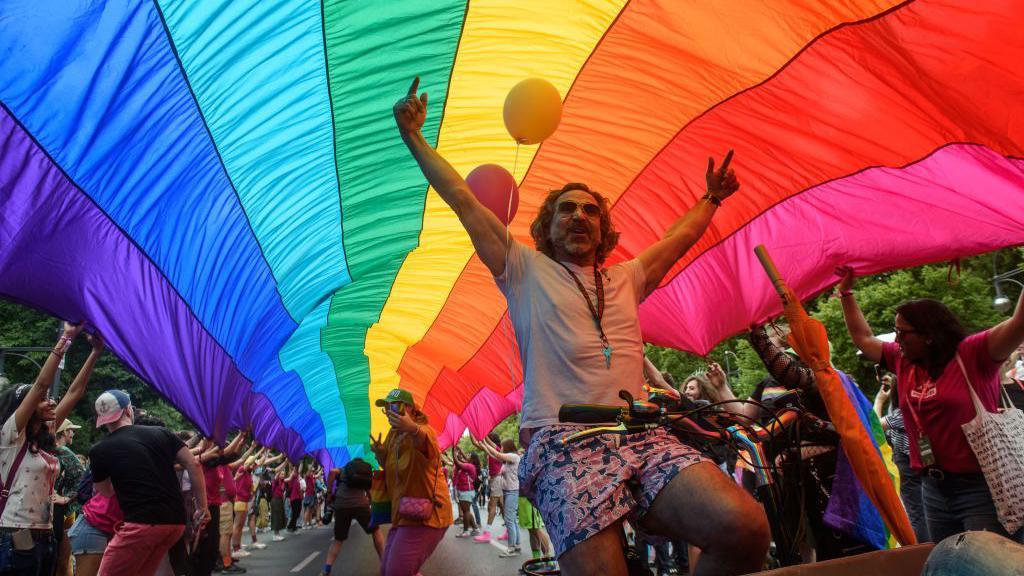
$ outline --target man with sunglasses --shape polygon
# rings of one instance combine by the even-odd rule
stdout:
[[[637,307],[704,232],[720,204],[740,187],[726,156],[718,171],[709,157],[706,194],[657,241],[633,259],[603,268],[602,264],[618,242],[607,199],[584,184],[572,183],[549,193],[530,228],[536,251],[509,237],[503,223],[476,198],[462,177],[427,143],[420,130],[426,118],[427,94],[417,95],[418,77],[393,110],[401,136],[430,184],[458,216],[482,261],[506,297],[523,364],[524,392],[520,439],[527,449],[519,469],[521,491],[542,514],[564,574],[627,574],[621,543],[621,524],[628,514],[639,519],[640,529],[702,548],[701,574],[737,574],[759,570],[768,548],[768,527],[762,508],[717,468],[663,429],[620,438],[601,436],[565,446],[560,440],[580,427],[558,423],[559,406],[569,403],[617,404],[621,388],[639,397],[643,386],[643,346]]]

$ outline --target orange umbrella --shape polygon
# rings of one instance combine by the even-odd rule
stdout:
[[[830,362],[828,338],[825,328],[820,322],[809,317],[799,300],[785,283],[763,246],[758,246],[754,250],[783,301],[785,314],[791,328],[789,341],[803,362],[814,371],[816,382],[830,417],[841,438],[841,445],[862,488],[877,508],[889,530],[901,545],[916,544],[916,539],[905,511],[881,458],[843,387],[839,377]]]

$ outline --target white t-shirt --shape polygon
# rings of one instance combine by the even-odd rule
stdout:
[[[521,428],[530,428],[557,424],[560,405],[569,403],[623,404],[618,395],[623,388],[639,398],[643,384],[643,346],[637,308],[643,297],[646,278],[641,262],[635,258],[602,270],[605,299],[605,308],[601,324],[612,349],[611,366],[607,367],[600,336],[586,301],[572,278],[562,265],[543,254],[520,243],[513,241],[504,273],[495,279],[507,300],[524,371],[524,395]],[[585,286],[596,311],[598,305],[593,270],[566,263]]]
[[[8,488],[10,494],[0,524],[4,528],[52,529],[52,505],[50,498],[59,469],[59,461],[54,457],[42,451],[33,454],[31,450],[26,450],[13,485]],[[0,474],[4,482],[9,482],[10,470],[21,447],[26,441],[26,430],[18,434],[14,414],[0,427]]]

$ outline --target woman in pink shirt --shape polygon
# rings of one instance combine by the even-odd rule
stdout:
[[[292,473],[287,482],[288,495],[291,515],[287,530],[292,533],[297,532],[297,524],[301,513],[301,509],[303,494],[301,487],[299,467],[292,469]]]
[[[905,414],[904,423],[909,440],[911,468],[922,473],[922,497],[930,540],[935,542],[967,530],[987,530],[1022,540],[1024,529],[1010,536],[997,518],[994,502],[982,471],[961,427],[977,415],[969,388],[977,395],[986,410],[996,413],[1000,400],[999,368],[1013,350],[1024,341],[1024,293],[1012,317],[987,330],[968,335],[954,314],[943,303],[930,299],[911,300],[896,307],[895,323],[896,341],[890,344],[875,338],[854,297],[854,271],[847,266],[836,270],[842,278],[839,288],[846,323],[853,342],[866,358],[895,373],[898,403]]]
[[[286,491],[286,484],[285,473],[283,469],[284,463],[275,471],[275,474],[271,488],[271,527],[274,535],[272,541],[281,541],[285,538],[280,534],[281,530],[285,528],[286,519],[285,515],[284,502]]]
[[[453,481],[458,497],[458,503],[463,525],[463,531],[455,537],[462,538],[479,535],[480,531],[471,510],[472,503],[476,496],[474,485],[478,472],[475,466],[467,460],[465,456],[461,451],[456,452],[454,461],[455,471]]]
[[[95,492],[82,508],[82,514],[78,516],[67,534],[75,560],[75,575],[80,576],[96,576],[107,544],[114,533],[117,525],[123,522],[123,515],[118,504],[116,497],[107,497]]]

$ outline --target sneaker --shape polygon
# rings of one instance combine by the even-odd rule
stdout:
[[[471,530],[470,536],[476,537],[476,536],[480,535],[480,530],[475,528]]]
[[[229,566],[222,569],[220,573],[229,574],[240,574],[248,572],[246,569],[234,564]]]
[[[232,553],[232,558],[236,559],[239,558],[243,558],[251,556],[251,553],[245,550],[237,550]]]
[[[491,541],[491,534],[489,531],[485,531],[481,534],[473,538],[474,542],[485,543]]]
[[[275,542],[279,542],[285,540],[285,536],[275,535],[271,539]]]
[[[498,541],[507,541],[508,537],[508,533],[507,531],[497,538]]]
[[[470,535],[469,531],[462,530],[454,537],[459,538],[465,538],[470,536]]]
[[[254,549],[261,550],[266,548],[266,544],[258,542],[252,544],[252,548]]]
[[[504,558],[508,558],[517,557],[521,554],[518,548],[510,547],[505,551],[499,554],[499,557]]]

